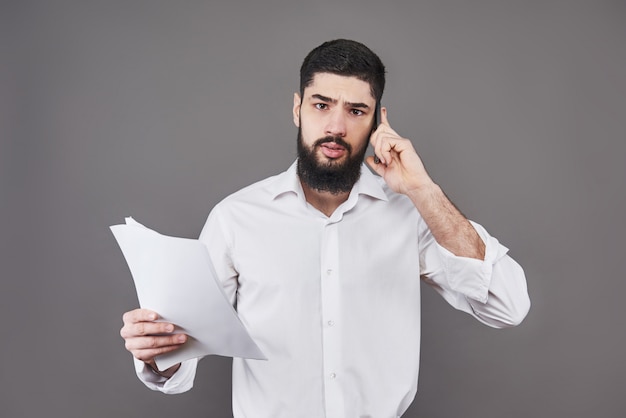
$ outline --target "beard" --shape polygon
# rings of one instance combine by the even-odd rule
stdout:
[[[298,153],[297,172],[300,179],[304,184],[313,189],[322,192],[329,192],[333,194],[337,194],[349,192],[360,177],[362,164],[368,147],[364,146],[354,156],[352,146],[339,137],[328,136],[317,140],[312,147],[307,148],[303,141],[301,129],[299,127],[297,146]],[[340,162],[332,159],[325,161],[320,161],[317,156],[317,150],[323,143],[333,142],[345,148],[347,154],[347,158]]]

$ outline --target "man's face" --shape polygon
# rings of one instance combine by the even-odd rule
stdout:
[[[305,88],[302,99],[298,94],[294,94],[294,103],[293,114],[294,122],[299,129],[298,140],[298,172],[302,181],[314,189],[336,193],[349,191],[358,179],[372,128],[375,109],[375,98],[371,95],[370,84],[355,77],[349,77],[326,73],[319,73],[314,76],[312,84]]]

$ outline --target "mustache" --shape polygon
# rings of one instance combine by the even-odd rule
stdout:
[[[352,146],[341,138],[341,137],[330,136],[326,136],[315,141],[314,146],[315,147],[321,146],[322,144],[326,143],[333,142],[345,148],[348,152],[352,152]]]

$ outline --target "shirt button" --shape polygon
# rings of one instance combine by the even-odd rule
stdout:
[[[336,374],[334,373],[332,373],[329,375],[331,379],[335,379],[336,378]]]
[[[327,274],[329,277],[332,273],[332,269],[327,269],[326,274],[327,272]]]
[[[332,327],[333,325],[334,327],[334,321],[330,320],[327,322],[328,326]]]

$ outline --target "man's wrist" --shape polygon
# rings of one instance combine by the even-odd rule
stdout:
[[[431,180],[427,181],[429,182],[425,182],[408,190],[407,190],[406,194],[417,207],[418,207],[426,201],[429,202],[440,200],[442,195],[445,196],[442,190],[436,183]]]

